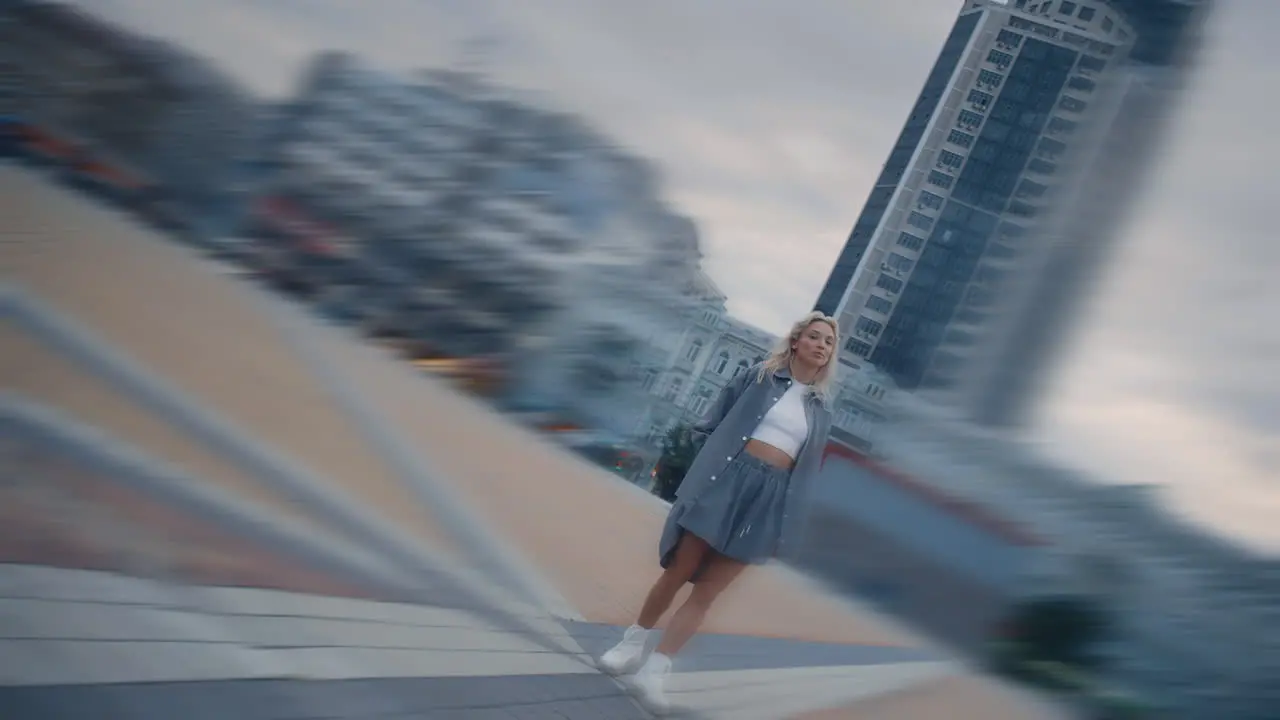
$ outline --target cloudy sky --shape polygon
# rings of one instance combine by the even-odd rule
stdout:
[[[264,95],[287,94],[307,56],[322,48],[347,48],[392,71],[458,62],[469,43],[485,41],[484,65],[499,81],[533,91],[546,102],[581,112],[626,147],[655,160],[663,172],[667,197],[701,225],[709,272],[728,295],[733,313],[775,332],[809,309],[961,4],[958,0],[883,2],[836,0],[656,0],[649,2],[576,0],[84,0],[80,3],[129,26],[175,40],[219,62]],[[1265,92],[1280,64],[1272,33],[1280,24],[1280,3],[1268,0],[1227,1],[1212,27],[1214,40],[1156,177],[1126,234],[1128,238],[1109,275],[1101,281],[1038,431],[1053,452],[1116,481],[1163,483],[1170,507],[1259,547],[1280,552],[1280,376],[1280,324],[1265,318],[1280,307],[1280,248],[1270,214],[1280,174],[1280,142],[1273,138],[1275,100]]]

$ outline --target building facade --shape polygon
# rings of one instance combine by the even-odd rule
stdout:
[[[334,314],[374,328],[380,334],[410,339],[423,353],[504,359],[508,381],[504,399],[516,406],[552,409],[587,427],[629,436],[647,412],[646,369],[661,367],[703,300],[695,288],[702,261],[696,226],[661,202],[656,174],[645,162],[614,149],[609,141],[574,117],[525,104],[477,78],[447,71],[401,76],[377,71],[346,54],[328,54],[315,61],[298,96],[286,110],[270,149],[250,234],[263,239],[261,262],[269,272],[295,278]]]
[[[1170,110],[1170,83],[1153,80],[1151,63],[1174,63],[1170,48],[1182,46],[1204,5],[1173,0],[1159,2],[970,0],[964,6],[818,299],[816,308],[838,316],[849,337],[841,355],[852,360],[869,359],[905,390],[925,390],[992,424],[1006,424],[1024,416],[1034,383],[1065,329],[1072,307],[1104,256],[1129,193],[1098,191],[1094,180],[1119,173],[1124,189],[1133,186],[1155,139],[1144,137],[1132,156],[1114,151],[1137,137],[1138,118]],[[1003,379],[1016,375],[1016,392]]]
[[[254,149],[262,109],[241,86],[203,60],[173,46],[123,30],[82,11],[61,4],[21,0],[0,7],[0,73],[5,79],[3,115],[24,126],[29,137],[69,179],[87,181],[137,206],[154,210],[159,199],[171,208],[165,216],[201,233],[217,218],[234,212],[233,206],[245,197],[238,173]]]

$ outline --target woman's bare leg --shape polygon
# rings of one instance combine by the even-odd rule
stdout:
[[[683,532],[671,562],[651,588],[639,614],[636,624],[643,628],[652,629],[669,608],[680,589],[693,578],[710,549],[704,540],[688,532]]]
[[[687,600],[676,612],[662,636],[656,652],[669,657],[679,652],[700,628],[710,607],[719,596],[740,574],[745,567],[743,563],[713,552],[713,557],[709,560],[707,568]]]

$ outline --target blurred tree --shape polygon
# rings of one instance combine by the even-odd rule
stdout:
[[[687,472],[697,454],[701,444],[688,425],[680,424],[669,430],[663,441],[663,451],[655,469],[654,494],[669,502],[673,502],[677,491]]]
[[[1004,639],[1016,646],[1021,660],[1060,663],[1070,667],[1096,669],[1101,663],[1097,649],[1111,632],[1110,616],[1099,603],[1089,598],[1063,595],[1032,598],[1015,605],[1003,626]]]

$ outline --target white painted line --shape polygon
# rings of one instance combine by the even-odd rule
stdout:
[[[550,653],[462,651],[430,651],[368,648],[301,648],[275,651],[276,655],[302,671],[304,678],[322,680],[407,677],[447,677],[570,674],[593,674],[598,672],[584,658]]]
[[[91,602],[51,602],[47,600],[0,598],[0,640],[17,639],[123,641],[173,641],[219,643],[228,642],[227,636],[209,623],[207,618],[199,614],[181,610],[141,605],[127,605]]]
[[[0,640],[0,685],[36,685],[147,682],[199,681],[283,677],[282,668],[263,655],[236,644],[192,642],[114,642],[58,640]]]

